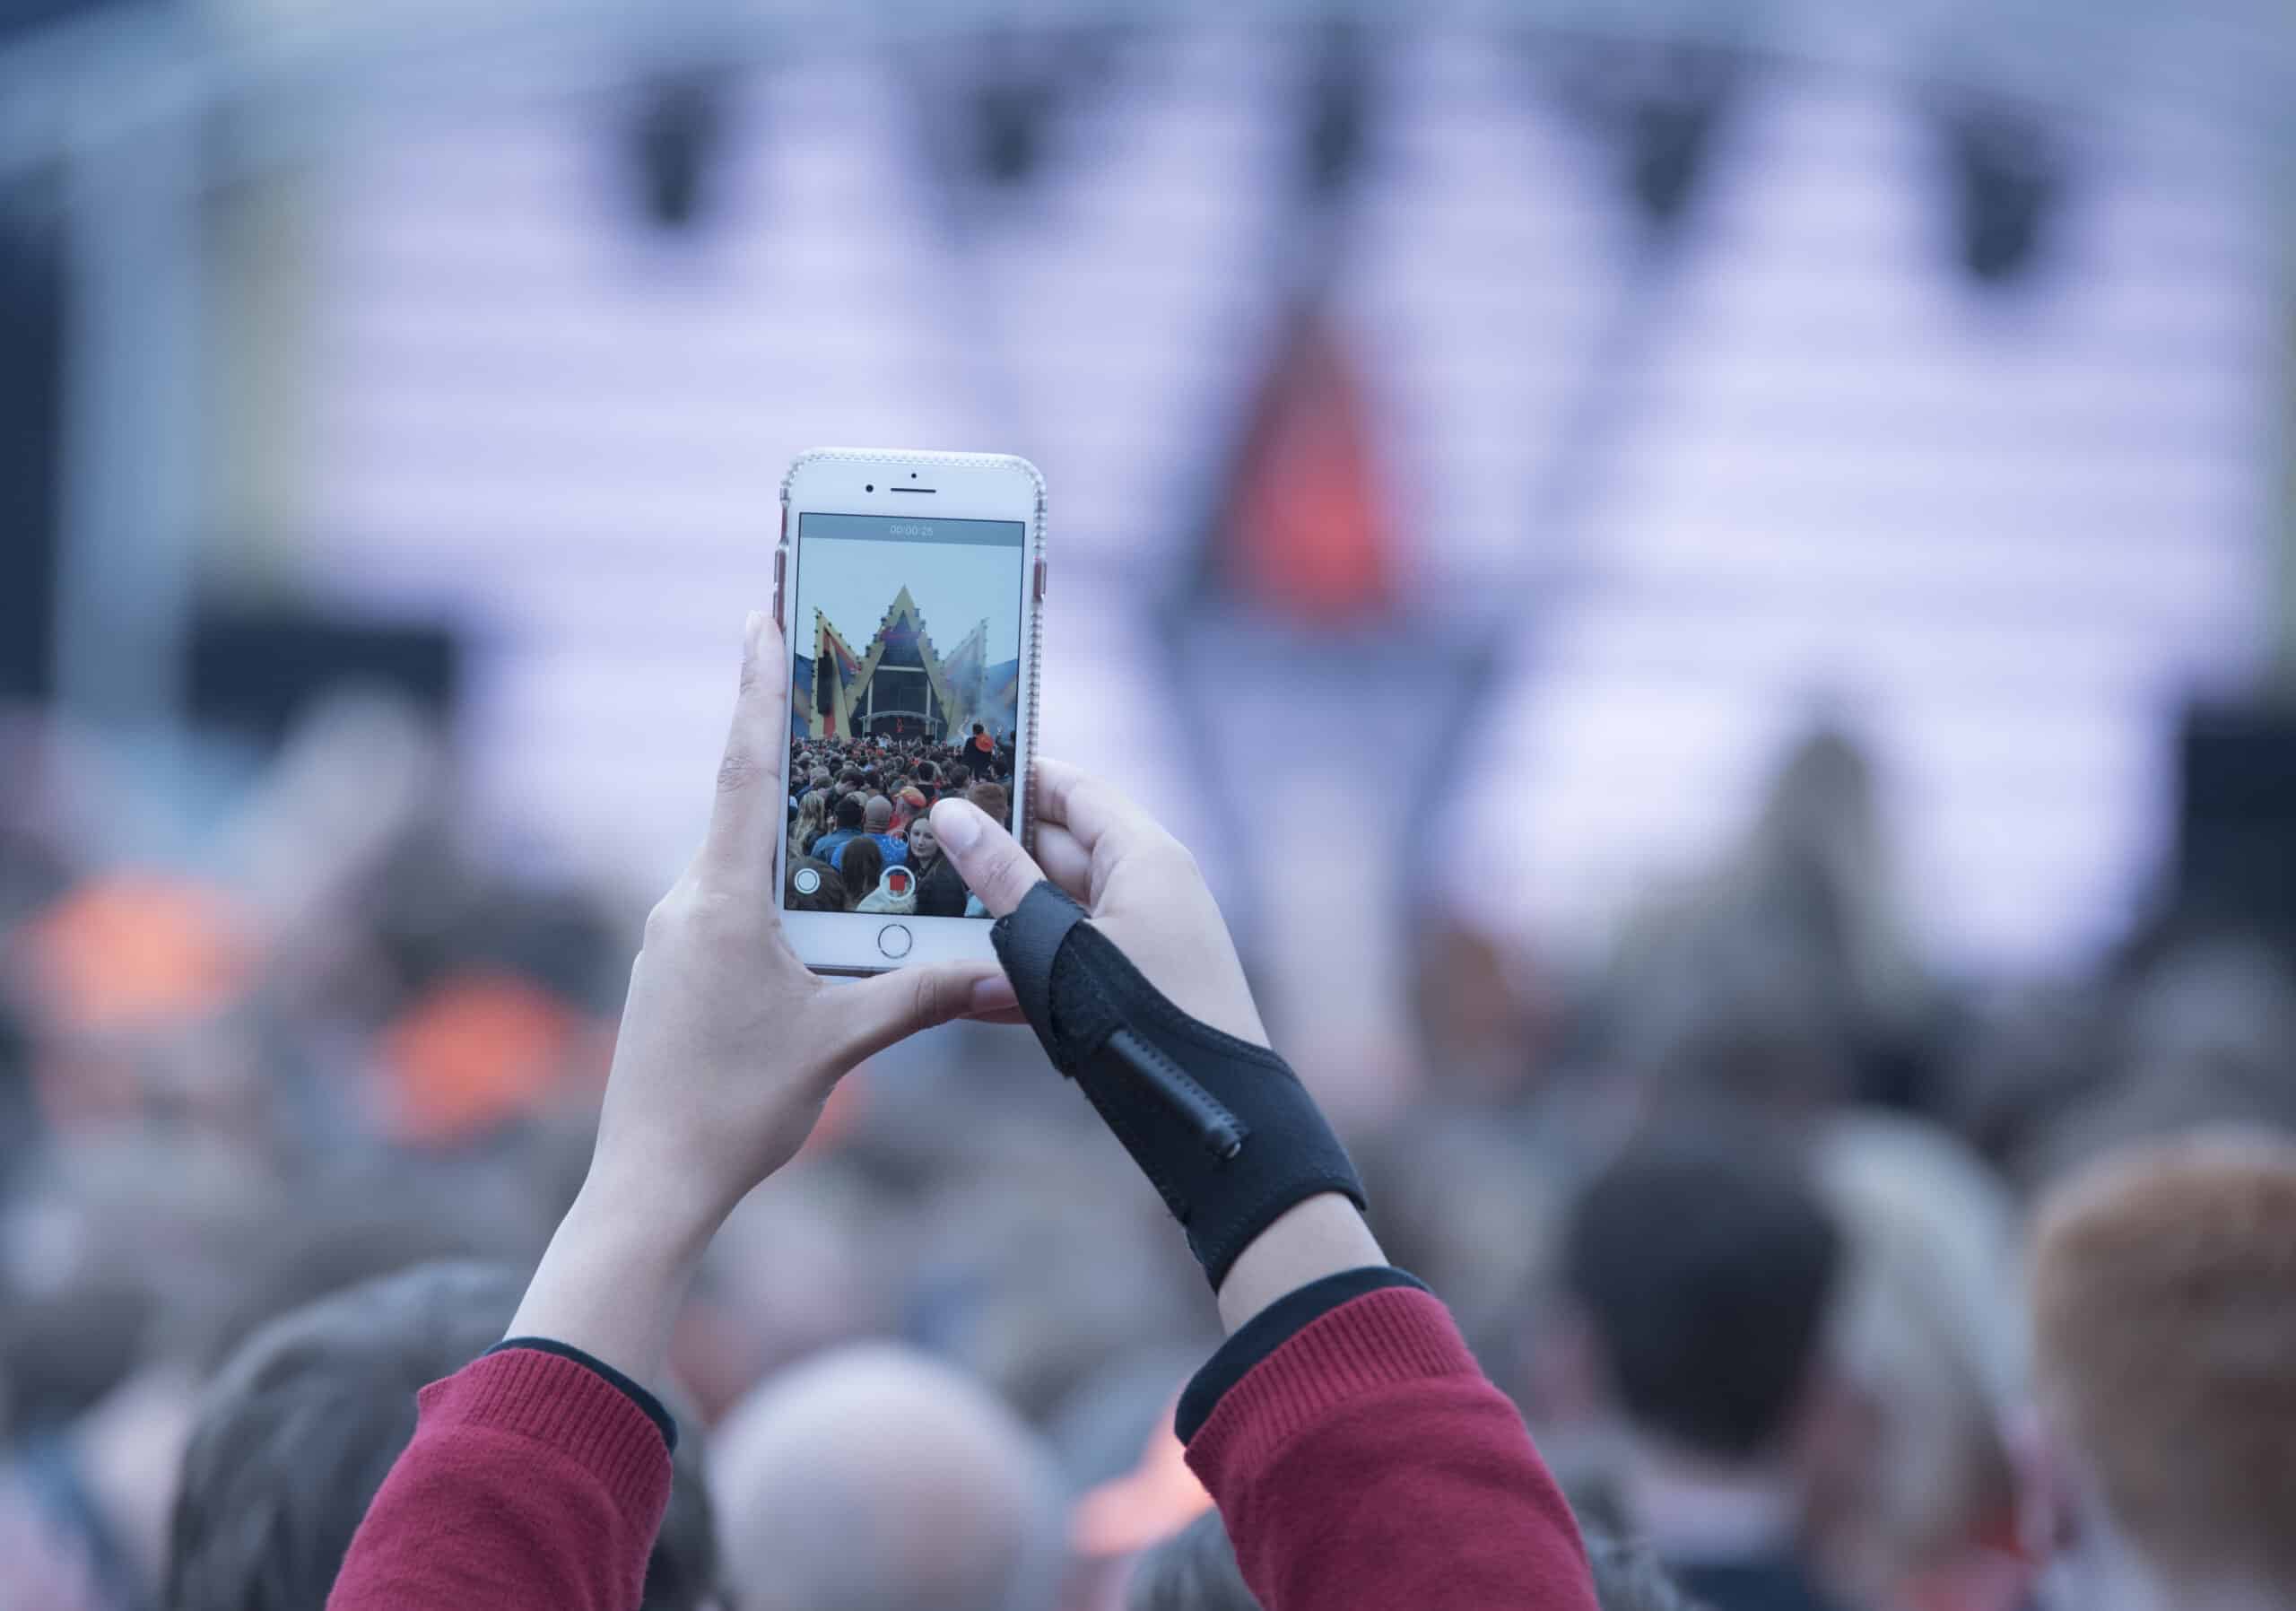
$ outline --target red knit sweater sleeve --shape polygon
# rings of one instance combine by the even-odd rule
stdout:
[[[1392,1287],[1349,1301],[1306,1326],[1231,1388],[1187,1448],[1187,1459],[1218,1502],[1247,1581],[1267,1611],[1596,1611],[1591,1580],[1574,1520],[1512,1406],[1482,1374],[1443,1305],[1422,1290]]]
[[[672,1461],[661,1431],[627,1394],[582,1364],[540,1351],[516,1349],[490,1354],[420,1393],[417,1432],[375,1498],[352,1544],[328,1603],[328,1611],[633,1611],[641,1602],[646,1562],[667,1504]]]

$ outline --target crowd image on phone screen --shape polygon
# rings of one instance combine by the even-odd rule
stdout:
[[[806,513],[800,517],[792,644],[788,818],[784,904],[787,910],[943,917],[987,916],[935,841],[926,814],[937,799],[961,795],[1011,828],[1020,712],[1020,658],[1026,526],[1019,521]]]

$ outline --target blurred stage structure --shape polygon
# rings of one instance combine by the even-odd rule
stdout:
[[[1920,932],[1962,967],[2041,969],[2123,930],[2166,866],[2179,712],[2263,686],[2283,628],[2296,39],[2272,0],[2149,7],[1830,4],[1166,5],[335,5],[225,0],[103,9],[11,35],[0,53],[0,157],[15,283],[48,284],[61,318],[53,544],[11,573],[57,605],[21,629],[70,710],[121,731],[178,721],[203,610],[257,601],[375,628],[448,631],[458,646],[457,743],[501,841],[649,887],[677,866],[698,828],[742,605],[763,597],[781,468],[801,447],[841,440],[1025,452],[1054,490],[1047,747],[1124,779],[1190,840],[1295,1001],[1331,974],[1405,980],[1406,913],[1444,910],[1565,956],[1589,955],[1638,895],[1738,832],[1782,749],[1820,718],[1860,734],[1877,759]],[[1401,1020],[1396,1000],[1317,1000],[1334,1038],[1375,1043]]]

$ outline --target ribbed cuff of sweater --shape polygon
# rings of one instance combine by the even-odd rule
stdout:
[[[670,1451],[675,1452],[678,1433],[675,1422],[659,1398],[621,1371],[581,1349],[551,1338],[529,1336],[509,1338],[486,1351],[490,1354],[517,1349],[530,1349],[561,1357],[594,1372],[630,1398],[657,1424]]]
[[[423,1422],[517,1435],[557,1450],[588,1471],[623,1514],[644,1520],[650,1533],[666,1502],[671,1474],[670,1450],[661,1430],[631,1397],[596,1371],[556,1354],[518,1347],[485,1354],[457,1374],[422,1389],[417,1399]]]
[[[1191,1441],[1228,1391],[1298,1333],[1329,1311],[1371,1292],[1398,1286],[1426,1290],[1418,1279],[1393,1266],[1363,1267],[1319,1279],[1279,1299],[1233,1333],[1188,1382],[1176,1407],[1175,1430],[1181,1442]]]
[[[1187,1461],[1216,1493],[1221,1488],[1213,1475],[1237,1466],[1261,1467],[1298,1432],[1350,1399],[1402,1382],[1480,1372],[1447,1309],[1425,1289],[1415,1284],[1384,1288],[1344,1302],[1300,1329],[1226,1391],[1187,1446]]]

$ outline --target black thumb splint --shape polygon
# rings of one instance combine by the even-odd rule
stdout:
[[[1320,1193],[1339,1191],[1363,1207],[1364,1195],[1352,1164],[1309,1093],[1280,1057],[1187,1016],[1148,982],[1072,900],[1048,882],[1039,882],[1015,910],[995,923],[991,937],[1020,1004],[1056,1067],[1074,1079],[1186,1229],[1190,1247],[1217,1290],[1243,1250],[1287,1209]]]

